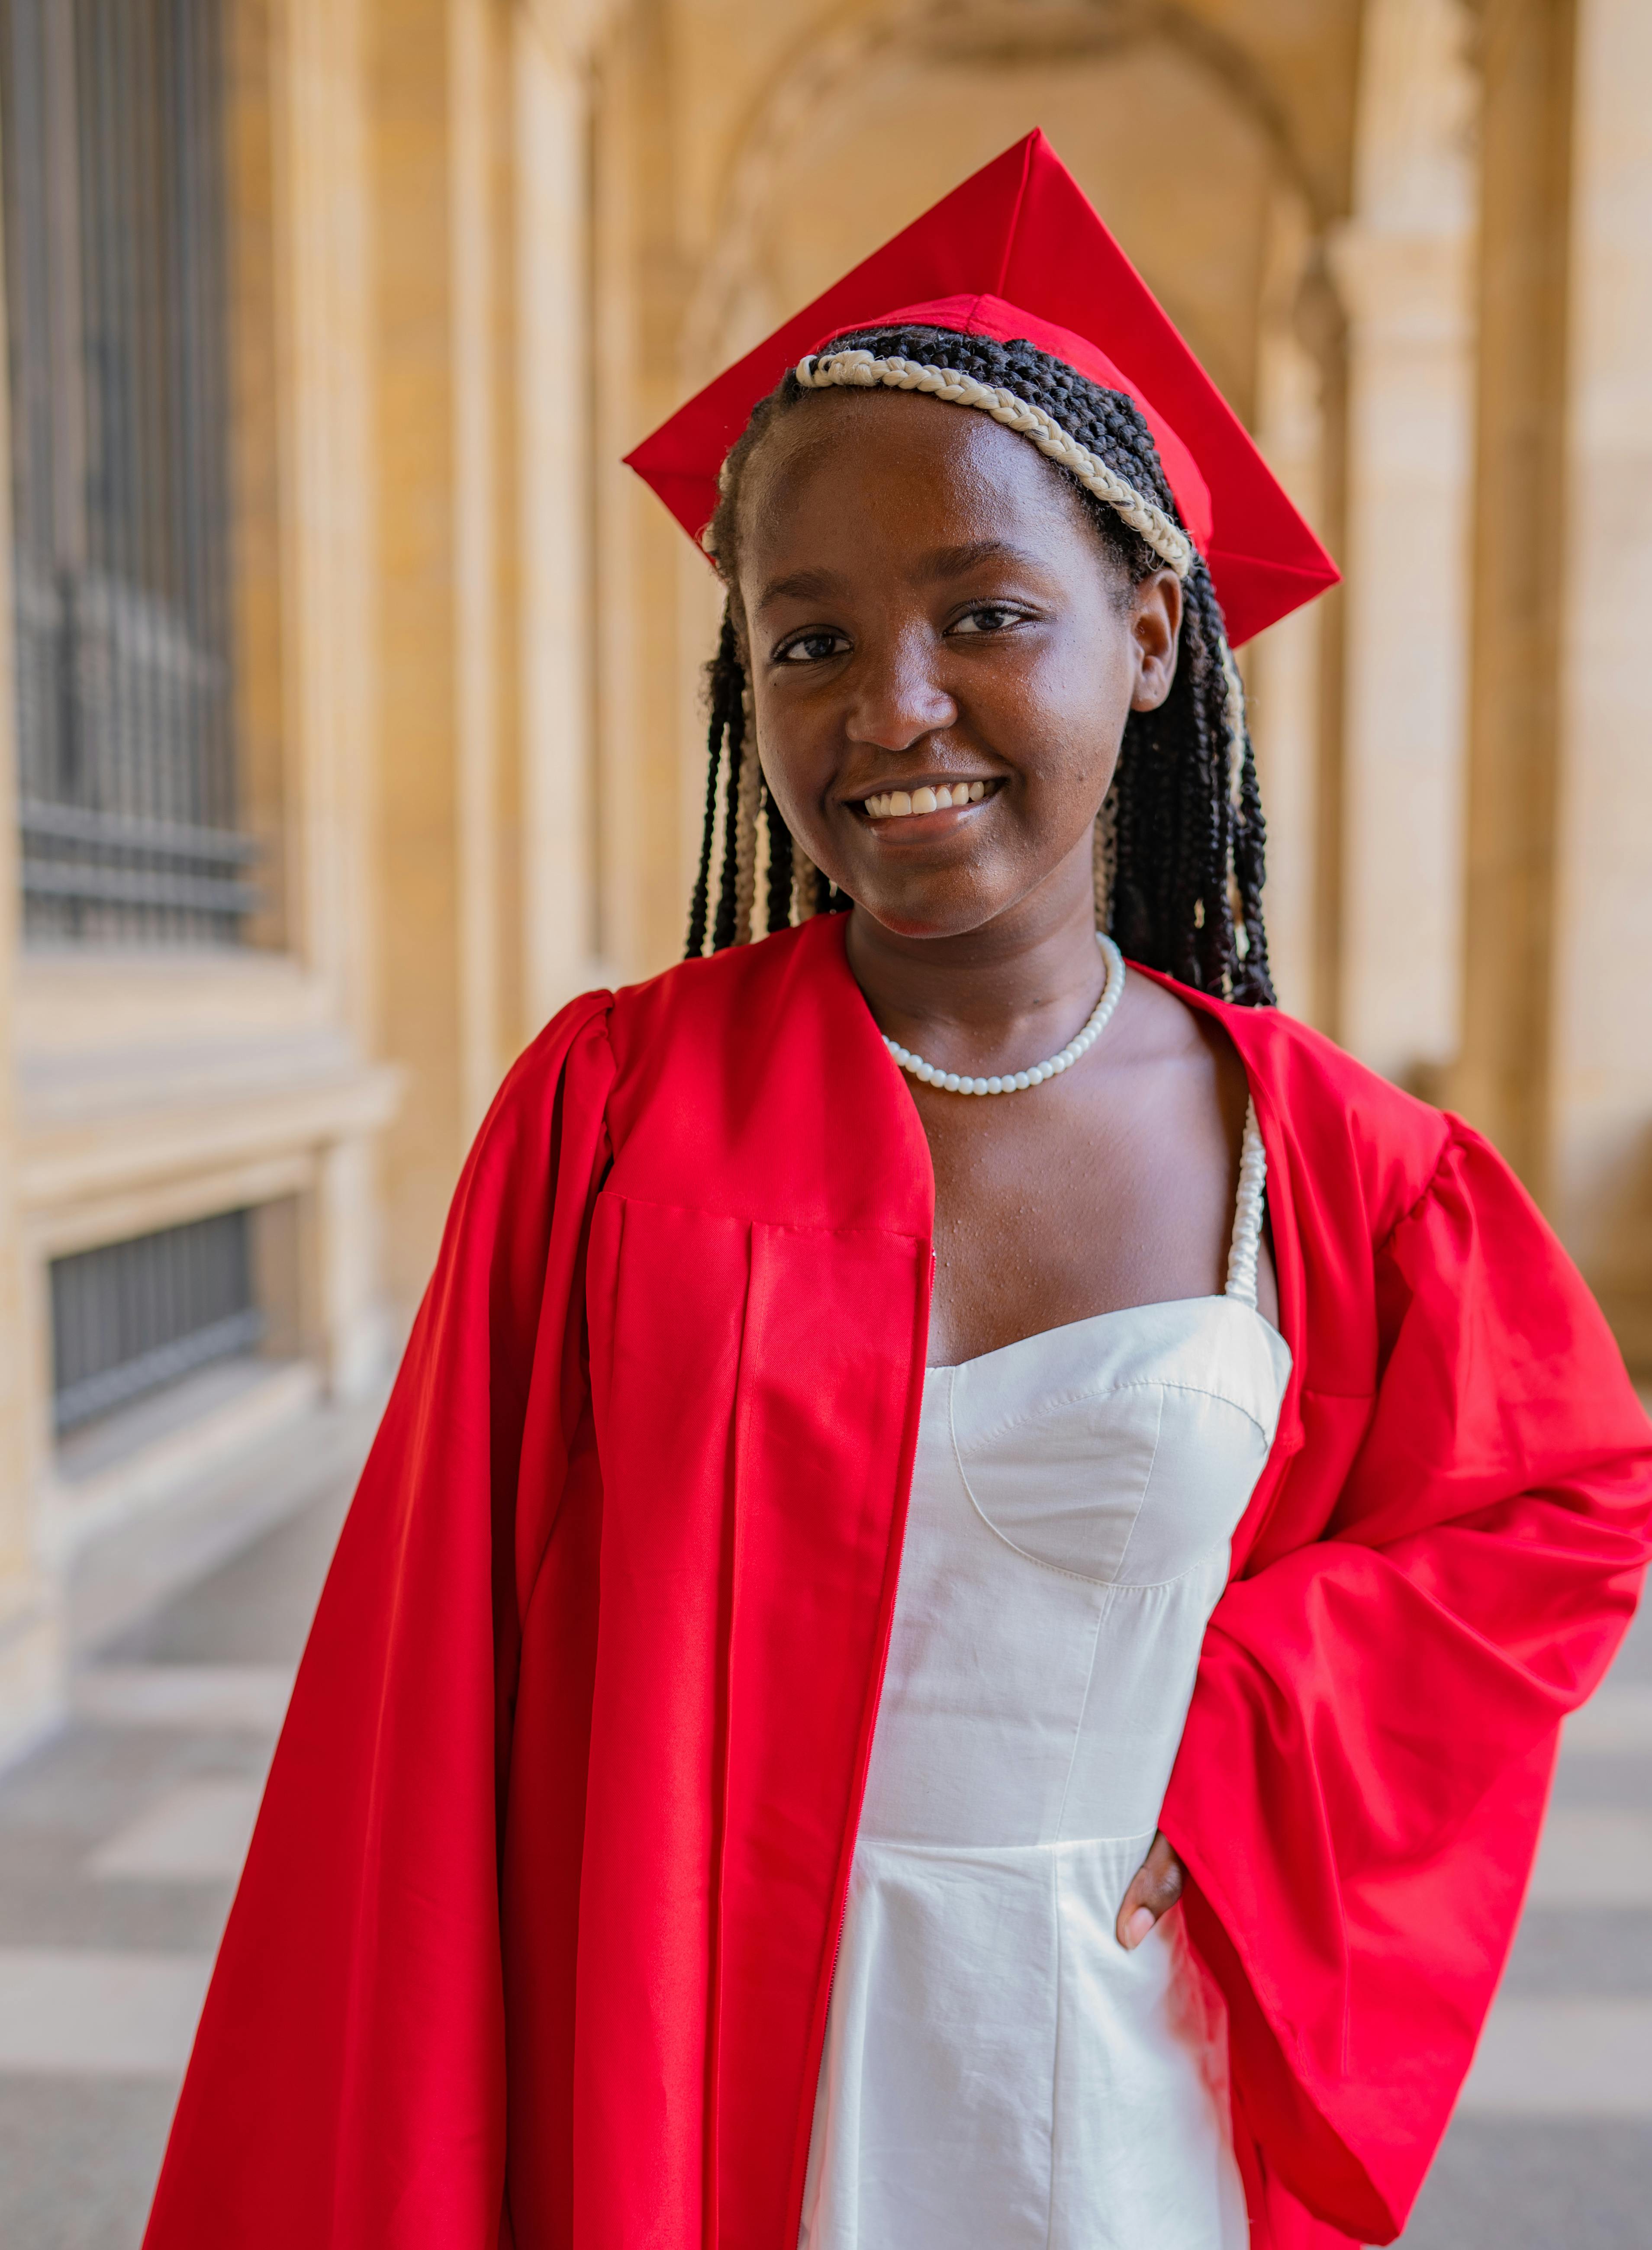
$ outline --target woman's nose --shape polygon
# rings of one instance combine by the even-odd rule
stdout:
[[[891,751],[902,751],[917,747],[924,739],[955,724],[959,715],[955,700],[936,673],[925,633],[894,637],[885,647],[864,649],[854,672],[852,701],[846,721],[850,739]]]

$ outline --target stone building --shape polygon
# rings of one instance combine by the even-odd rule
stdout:
[[[697,680],[716,614],[709,576],[619,457],[694,385],[977,164],[1041,123],[1345,565],[1346,587],[1247,652],[1273,836],[1270,916],[1284,999],[1390,1074],[1483,1123],[1509,1152],[1590,1274],[1634,1363],[1652,1365],[1652,770],[1638,682],[1652,590],[1652,15],[1641,0],[5,0],[0,17],[10,459],[0,638],[0,753],[16,811],[0,832],[0,1746],[51,1722],[74,1649],[262,1509],[344,1399],[370,1396],[424,1278],[462,1150],[512,1053],[577,989],[652,972],[677,952],[702,793]]]

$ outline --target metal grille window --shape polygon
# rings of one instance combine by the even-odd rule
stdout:
[[[253,1299],[250,1211],[243,1208],[59,1259],[51,1266],[55,1425],[61,1434],[212,1363],[248,1352],[259,1342],[265,1324]]]
[[[24,919],[31,939],[124,942],[233,941],[258,898],[249,877],[256,847],[236,830],[230,655],[225,245],[221,0],[0,0],[0,131],[3,134]]]

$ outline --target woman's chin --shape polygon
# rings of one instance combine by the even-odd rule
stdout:
[[[931,884],[890,887],[869,883],[859,887],[852,881],[842,887],[855,901],[857,909],[893,936],[909,941],[937,941],[965,936],[986,928],[1003,910],[1007,902],[984,894],[979,885],[938,880]]]

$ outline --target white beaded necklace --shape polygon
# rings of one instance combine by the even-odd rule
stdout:
[[[1113,941],[1099,929],[1096,935],[1107,967],[1106,985],[1095,1010],[1075,1037],[1058,1054],[1028,1069],[993,1077],[974,1077],[943,1071],[888,1038],[883,1040],[896,1065],[921,1081],[950,1092],[978,1095],[997,1094],[1025,1090],[1067,1071],[1096,1043],[1113,1014],[1123,990],[1126,973],[1124,960]]]

